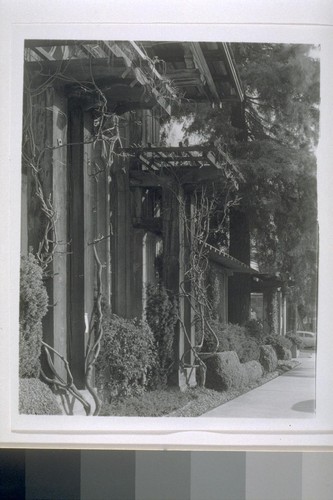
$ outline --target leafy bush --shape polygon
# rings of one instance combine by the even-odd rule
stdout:
[[[263,345],[261,346],[260,347],[260,358],[259,360],[265,371],[266,372],[272,372],[272,371],[276,370],[278,363],[277,356],[274,348],[270,345]]]
[[[146,320],[154,335],[158,358],[158,362],[152,374],[152,385],[157,387],[166,385],[169,372],[174,362],[174,350],[175,328],[178,318],[178,312],[175,298],[173,301],[163,285],[156,286],[149,284],[147,288]]]
[[[31,254],[21,257],[20,282],[20,301],[19,324],[19,373],[21,378],[38,377],[40,370],[40,361],[42,334],[42,319],[47,312],[48,298],[45,286],[42,277],[42,270],[36,258]]]
[[[246,335],[246,329],[236,324],[223,325],[216,320],[212,320],[210,324],[218,338],[219,342],[218,352],[235,351],[242,363],[252,360],[259,360],[260,352],[259,345],[254,338]],[[207,352],[212,352],[215,348],[216,342],[212,335],[208,331],[204,344],[204,349]]]
[[[290,350],[292,343],[289,339],[283,336],[279,335],[269,335],[265,337],[264,342],[265,344],[270,345],[275,349],[277,356],[278,359],[281,360],[285,359],[286,351],[285,352],[286,349]]]
[[[101,350],[96,365],[97,372],[96,377],[98,387],[107,395],[118,398],[140,394],[149,387],[151,373],[155,366],[157,358],[153,334],[147,323],[136,319],[130,320],[105,312],[103,320],[103,328],[104,332],[101,343]]]
[[[246,334],[254,338],[260,343],[262,340],[264,336],[264,332],[262,323],[258,320],[254,319],[249,319],[245,324]]]
[[[58,415],[63,413],[53,393],[49,387],[38,379],[34,378],[30,378],[28,379],[20,379],[19,384],[19,413],[23,414],[46,415]]]

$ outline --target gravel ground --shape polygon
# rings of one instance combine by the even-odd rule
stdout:
[[[213,390],[205,389],[198,391],[198,399],[189,402],[184,406],[170,413],[165,417],[194,417],[199,416],[239,396],[264,384],[277,377],[283,373],[292,369],[299,365],[299,361],[293,359],[286,361],[279,361],[279,365],[276,371],[264,375],[260,380],[260,381],[245,388],[236,390],[232,389],[228,391],[218,392]]]

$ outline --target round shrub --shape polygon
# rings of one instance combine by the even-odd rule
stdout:
[[[247,362],[242,365],[242,369],[245,371],[248,383],[249,384],[257,382],[262,376],[263,374],[263,370],[262,365],[257,361],[253,360]]]
[[[250,337],[246,337],[243,342],[242,348],[243,350],[239,360],[243,363],[245,363],[251,361],[258,361],[260,357],[260,347],[258,343],[255,339]]]
[[[265,337],[264,342],[267,345],[271,345],[275,350],[278,359],[280,360],[284,360],[286,355],[286,349],[290,350],[292,343],[289,339],[281,335],[270,335]]]
[[[277,369],[278,362],[276,353],[274,349],[271,345],[263,345],[261,346],[260,347],[260,360],[259,358],[260,363],[265,371],[266,372],[271,372]]]
[[[62,410],[56,400],[55,396],[49,386],[35,378],[25,378],[19,380],[19,413],[22,414],[47,415],[58,415],[62,414]]]
[[[242,371],[240,362],[237,353],[232,351],[227,352],[219,352],[206,359],[205,362],[207,368],[206,377],[206,387],[221,391],[227,390],[233,388],[239,388],[244,382],[244,377]]]
[[[103,334],[100,352],[96,365],[96,379],[98,387],[107,395],[118,398],[140,394],[149,387],[150,381],[150,375],[156,364],[156,353],[153,334],[147,323],[143,321],[135,319],[131,320],[122,318],[108,313],[104,313],[103,324]]]
[[[32,254],[21,257],[20,280],[20,300],[19,323],[19,373],[21,378],[38,377],[40,370],[40,361],[42,334],[42,319],[47,312],[48,298],[42,275],[42,270],[37,260]]]
[[[166,386],[169,373],[174,361],[174,350],[175,328],[178,318],[178,311],[175,299],[171,298],[163,285],[154,285],[148,284],[147,289],[146,320],[153,333],[158,357],[158,362],[155,369],[152,374],[152,387]]]

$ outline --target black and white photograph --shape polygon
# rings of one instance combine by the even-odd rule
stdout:
[[[21,185],[18,413],[24,415],[120,417],[156,417],[280,419],[306,419],[316,417],[316,355],[318,305],[318,267],[317,148],[319,139],[321,46],[313,43],[181,40],[36,39],[24,39]]]
[[[112,449],[286,451],[326,448],[333,445],[332,350],[332,195],[330,122],[333,108],[330,26],[323,26],[324,8],[279,10],[264,8],[260,0],[237,9],[235,0],[223,11],[216,3],[205,10],[194,0],[190,10],[182,3],[178,17],[173,3],[145,0],[141,9],[127,9],[125,0],[114,1],[114,9],[98,0],[92,10],[84,0],[81,11],[61,1],[48,10],[7,9],[1,25],[0,61],[3,69],[0,84],[2,117],[0,186],[2,207],[0,222],[0,398],[0,442],[3,446]]]

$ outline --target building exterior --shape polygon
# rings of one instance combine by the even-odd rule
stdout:
[[[226,182],[240,174],[219,144],[200,147],[180,145],[168,148],[160,143],[160,123],[183,98],[192,103],[207,102],[220,107],[225,100],[239,105],[244,96],[229,45],[224,43],[197,43],[98,41],[53,41],[27,40],[25,51],[25,86],[23,132],[22,195],[22,254],[30,251],[38,256],[45,273],[49,298],[51,306],[44,322],[44,341],[68,360],[77,388],[85,388],[85,359],[88,340],[94,327],[95,307],[103,302],[111,307],[115,314],[128,318],[140,316],[144,313],[146,284],[161,280],[169,291],[178,296],[180,320],[177,327],[177,356],[180,361],[176,378],[179,385],[196,384],[192,346],[196,342],[193,321],[193,307],[179,290],[191,287],[187,275],[193,241],[193,232],[185,220],[190,220],[198,187],[211,184],[222,178]],[[208,260],[218,279],[221,300],[220,320],[228,322],[228,279],[233,273],[256,275],[256,270],[204,242]],[[57,357],[53,360],[59,373],[66,377],[63,365]]]

